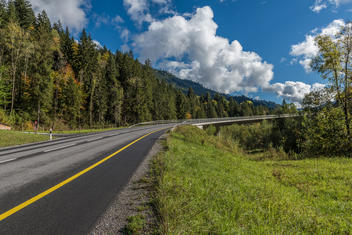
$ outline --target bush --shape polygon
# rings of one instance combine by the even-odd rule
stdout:
[[[312,156],[317,156],[321,155],[328,156],[335,156],[348,155],[350,147],[352,146],[348,146],[348,142],[346,137],[347,133],[344,122],[344,117],[343,112],[341,108],[324,108],[315,115],[305,117],[303,123],[303,130],[304,136],[306,141],[303,144],[303,150],[305,155]]]
[[[247,150],[260,149],[268,149],[271,145],[271,140],[273,125],[267,122],[259,123],[248,125],[234,125],[226,127],[222,127],[220,132],[222,136],[226,136],[231,137],[235,141],[239,143],[243,148]]]

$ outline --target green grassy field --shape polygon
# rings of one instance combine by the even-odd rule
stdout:
[[[160,232],[164,234],[295,234],[299,233],[310,234],[349,234],[352,229],[352,159],[343,158],[294,160],[257,160],[263,158],[257,155],[248,155],[242,152],[236,144],[220,137],[210,136],[203,131],[193,127],[180,127],[167,139],[167,150],[156,157],[154,164],[154,173],[157,181],[155,201],[155,205],[160,217]]]
[[[0,147],[4,147],[18,145],[23,144],[36,142],[49,140],[49,136],[43,135],[27,134],[19,132],[13,131],[6,131],[0,130]]]
[[[24,133],[17,131],[4,131],[0,130],[0,147],[5,147],[23,144],[37,142],[49,140],[49,136],[43,135],[38,134],[38,135],[32,133],[30,134]],[[120,129],[125,128],[127,127],[122,127],[118,128],[96,129],[83,129],[79,130],[57,131],[52,132],[55,134],[78,134],[89,133],[106,131]],[[49,133],[49,131],[45,131],[42,133]]]

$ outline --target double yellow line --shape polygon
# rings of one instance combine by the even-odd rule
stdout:
[[[160,129],[155,131],[154,131],[147,134],[137,139],[110,155],[101,160],[85,169],[76,174],[69,178],[54,186],[28,200],[17,206],[9,210],[2,214],[0,214],[0,221],[1,221],[21,210],[42,198],[46,196],[67,184],[95,168],[124,150],[137,142],[154,133],[162,130],[164,129]]]

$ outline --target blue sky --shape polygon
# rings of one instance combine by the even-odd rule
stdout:
[[[58,1],[30,0],[36,10],[45,9],[53,20],[59,19],[70,28],[78,36],[81,29],[85,28],[96,41],[114,51],[131,49],[140,60],[151,57],[155,67],[168,70],[182,78],[196,81],[212,89],[232,94],[243,94],[280,103],[283,97],[292,102],[299,103],[307,92],[322,87],[324,82],[317,73],[308,70],[307,66],[311,58],[317,53],[314,44],[314,37],[320,34],[330,34],[352,18],[352,0],[346,0],[191,0],[101,0],[97,1],[77,0],[62,0]]]

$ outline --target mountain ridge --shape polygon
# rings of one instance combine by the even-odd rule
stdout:
[[[236,102],[241,103],[247,101],[251,101],[256,106],[261,106],[259,105],[265,106],[271,109],[273,109],[280,105],[276,103],[271,101],[261,100],[252,99],[252,98],[242,95],[238,96],[233,96],[215,91],[211,89],[206,88],[202,85],[196,82],[190,80],[182,79],[181,79],[174,75],[166,71],[155,69],[154,68],[154,73],[157,78],[161,80],[163,80],[170,84],[171,84],[177,88],[181,89],[184,93],[187,93],[190,86],[193,89],[195,94],[200,96],[205,94],[208,92],[213,98],[215,94],[219,94],[223,96],[227,99],[233,98]]]

